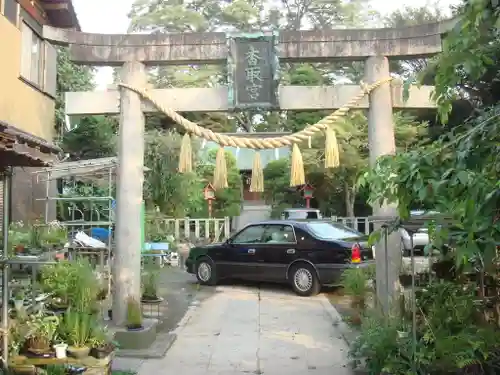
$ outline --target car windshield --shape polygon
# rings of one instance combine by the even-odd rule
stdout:
[[[313,234],[317,237],[321,239],[330,240],[336,240],[356,237],[360,237],[363,235],[355,230],[340,224],[336,224],[324,222],[318,222],[316,223],[308,223],[308,227]]]

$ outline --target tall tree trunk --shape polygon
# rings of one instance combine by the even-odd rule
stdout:
[[[344,193],[346,212],[347,217],[355,217],[354,208],[355,199],[356,195],[354,187],[350,187],[348,182],[344,182]]]

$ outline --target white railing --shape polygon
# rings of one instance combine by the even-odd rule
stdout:
[[[178,240],[209,239],[213,241],[220,241],[229,238],[231,234],[230,217],[220,218],[199,218],[197,219],[186,217],[187,218],[151,219],[150,223],[157,226],[158,231],[171,234]],[[368,217],[343,217],[331,216],[330,220],[343,224],[368,235],[373,231],[373,224]]]
[[[216,242],[229,238],[230,234],[230,217],[220,218],[201,218],[195,219],[187,217],[186,218],[168,219],[151,219],[151,224],[156,225],[158,230],[167,233],[172,234],[176,240],[205,239],[210,239]]]
[[[367,235],[369,235],[373,230],[373,224],[369,217],[344,217],[332,216],[330,219],[335,222],[341,223],[358,231]]]

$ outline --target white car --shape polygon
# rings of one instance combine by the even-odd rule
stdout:
[[[407,254],[411,251],[412,247],[415,253],[419,255],[424,255],[423,252],[425,247],[429,242],[428,228],[421,228],[411,236],[406,229],[400,227],[399,231],[403,247],[403,253]],[[439,212],[433,211],[414,210],[410,212],[411,217],[416,217],[424,215],[429,215],[436,214]]]
[[[289,208],[284,210],[281,216],[283,220],[295,220],[316,219],[322,219],[322,215],[318,209],[302,208]]]

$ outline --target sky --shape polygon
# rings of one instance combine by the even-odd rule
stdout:
[[[74,7],[81,25],[82,31],[92,33],[118,34],[122,33],[126,33],[129,22],[127,15],[134,0],[73,0]],[[408,6],[418,7],[429,4],[429,0],[400,0],[396,1],[384,0],[371,0],[372,9],[379,11],[383,15],[388,14],[398,9]],[[112,69],[105,67],[98,69],[95,79],[99,89],[105,89],[108,85],[112,83]],[[440,0],[439,4],[443,9],[448,9],[450,5],[457,4],[459,0]]]

